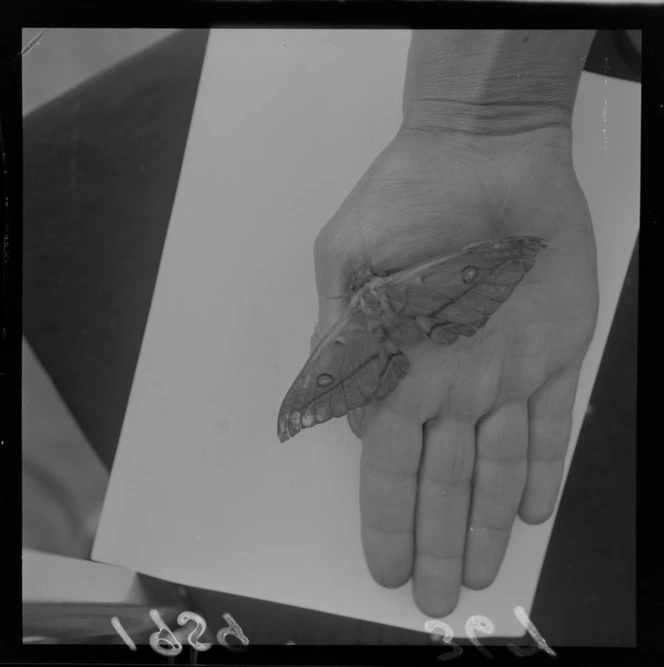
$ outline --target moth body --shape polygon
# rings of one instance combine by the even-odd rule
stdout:
[[[351,308],[355,307],[366,316],[369,331],[379,343],[389,340],[393,345],[399,348],[419,342],[426,337],[425,330],[412,318],[402,313],[405,302],[396,302],[390,298],[386,279],[379,277],[373,277],[364,284],[355,294],[351,303]]]

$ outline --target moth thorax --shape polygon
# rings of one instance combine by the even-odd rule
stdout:
[[[374,278],[367,283],[361,291],[360,295],[362,310],[368,314],[375,316],[382,311],[386,304],[385,291],[382,285],[382,280]]]
[[[365,272],[355,274],[350,286],[350,290],[352,294],[360,292],[372,279],[374,277],[370,270],[366,270]]]

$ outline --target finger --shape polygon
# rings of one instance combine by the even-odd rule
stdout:
[[[416,549],[413,582],[413,593],[416,604],[425,613],[431,616],[442,616],[451,612],[457,604],[462,578],[463,560],[474,457],[475,439],[475,422],[442,418],[426,422],[417,504],[416,527]]]
[[[420,422],[396,412],[389,407],[372,408],[371,418],[367,420],[363,441],[360,476],[360,508],[363,546],[368,567],[374,579],[385,587],[398,587],[407,582],[411,575],[414,543],[414,518],[417,487],[417,474],[422,443],[422,426]]]
[[[528,400],[529,418],[529,441],[527,481],[519,512],[522,519],[529,523],[539,523],[548,519],[554,509],[563,475],[565,456],[568,448],[572,422],[572,413],[580,368],[578,366],[551,378]]]
[[[528,407],[526,402],[511,402],[503,405],[494,410],[479,423],[476,432],[477,444],[469,525],[466,542],[466,551],[464,567],[464,585],[474,589],[484,588],[493,582],[502,562],[513,524],[526,483],[528,442]]]

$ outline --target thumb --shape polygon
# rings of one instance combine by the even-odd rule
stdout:
[[[320,339],[322,335],[322,329],[320,323],[320,316],[316,322],[310,341],[310,355],[313,350]]]
[[[319,310],[316,334],[320,337],[343,315],[350,302],[353,285],[358,276],[365,274],[369,267],[368,261],[364,254],[351,250],[356,246],[350,239],[327,225],[319,232],[314,244],[314,264]]]

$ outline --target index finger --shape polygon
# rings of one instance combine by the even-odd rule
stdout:
[[[414,547],[415,508],[417,493],[417,478],[423,438],[422,423],[385,406],[373,407],[364,432],[360,474],[360,509],[363,546],[368,567],[374,579],[380,584],[387,587],[397,587],[406,583],[412,574]]]

